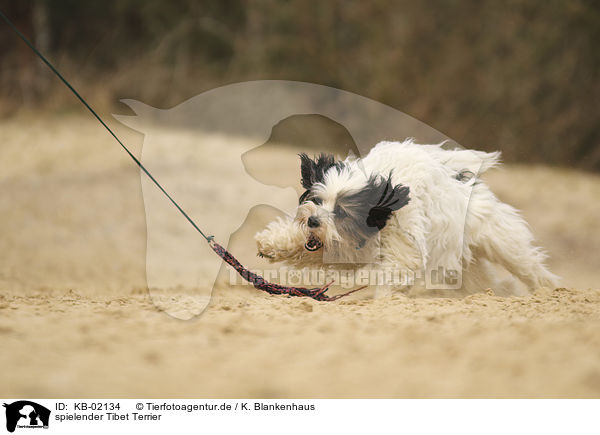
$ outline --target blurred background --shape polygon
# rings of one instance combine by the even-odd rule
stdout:
[[[374,1],[258,0],[239,1],[77,0],[0,0],[0,8],[95,106],[105,111],[115,110],[119,98],[133,98],[157,107],[170,107],[201,92],[234,82],[262,79],[298,80],[336,87],[383,102],[430,125],[466,147],[489,150],[502,149],[506,161],[532,162],[594,170],[600,169],[600,125],[598,118],[600,49],[600,3],[593,0],[512,0],[501,2],[488,0]],[[67,111],[79,104],[4,24],[0,26],[0,116],[8,117],[21,110]]]

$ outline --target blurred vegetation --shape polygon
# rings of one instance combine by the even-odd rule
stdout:
[[[0,9],[42,49],[93,104],[108,110],[121,98],[136,98],[154,106],[168,107],[208,89],[238,81],[262,79],[300,80],[337,87],[381,101],[420,119],[465,146],[480,149],[502,149],[506,160],[544,163],[600,170],[599,76],[600,56],[600,3],[596,0],[470,0],[388,1],[246,0],[221,1],[163,0],[0,0]],[[37,107],[48,111],[74,102],[20,41],[2,24],[0,30],[0,114],[6,116],[21,107]]]

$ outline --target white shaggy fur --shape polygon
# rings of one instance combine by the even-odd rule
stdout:
[[[514,282],[501,282],[497,267],[492,267],[490,263],[499,265],[531,289],[557,286],[557,278],[544,265],[545,255],[540,248],[533,246],[533,237],[527,224],[514,208],[499,201],[479,176],[487,170],[498,165],[500,154],[466,150],[446,150],[440,145],[419,145],[409,140],[402,142],[381,142],[363,159],[347,158],[342,169],[332,168],[325,173],[323,182],[315,184],[314,189],[322,200],[322,205],[307,201],[299,205],[295,218],[279,219],[269,224],[266,229],[256,234],[259,253],[274,262],[283,261],[296,267],[386,268],[390,267],[428,278],[440,271],[457,271],[458,281],[450,279],[450,285],[426,279],[422,283],[380,284],[378,291],[385,294],[391,290],[419,285],[428,289],[441,288],[459,288],[471,294],[492,287],[498,294],[515,292]],[[391,172],[392,184],[401,184],[410,188],[409,203],[393,213],[384,228],[358,249],[355,242],[339,231],[333,213],[338,195],[362,189],[370,175],[379,174],[386,178]],[[310,233],[323,242],[323,248],[312,253],[304,247]],[[306,223],[309,216],[317,216],[324,223],[318,228],[309,228]]]

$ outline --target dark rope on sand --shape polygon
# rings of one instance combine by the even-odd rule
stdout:
[[[91,113],[118,143],[135,163],[149,178],[195,229],[209,244],[215,253],[234,268],[244,279],[253,284],[255,288],[273,294],[282,294],[301,297],[310,297],[319,301],[332,301],[350,294],[364,287],[331,297],[325,294],[332,282],[321,288],[315,288],[311,289],[294,287],[287,287],[267,282],[261,277],[244,268],[225,248],[213,241],[213,236],[207,236],[153,176],[116,135],[86,101],[60,73],[14,25],[0,10],[0,16],[8,25],[49,68]]]
[[[224,248],[217,243],[211,240],[209,244],[215,253],[231,266],[247,281],[253,284],[255,288],[262,290],[271,294],[285,295],[301,297],[309,297],[319,301],[333,301],[351,294],[366,287],[362,287],[340,294],[333,296],[329,296],[325,293],[333,283],[333,281],[320,288],[289,287],[273,283],[270,283],[260,276],[243,267],[240,262]]]

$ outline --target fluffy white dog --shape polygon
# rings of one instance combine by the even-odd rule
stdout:
[[[302,186],[307,190],[301,197],[295,218],[279,219],[269,224],[266,229],[256,234],[259,255],[273,262],[283,261],[298,268],[310,267],[329,268],[367,268],[384,272],[385,279],[377,278],[377,293],[387,294],[390,290],[417,287],[431,289],[462,289],[471,294],[491,287],[499,294],[516,292],[516,276],[530,289],[556,286],[557,278],[544,265],[545,255],[541,249],[533,245],[533,237],[525,221],[514,208],[499,201],[479,176],[487,170],[499,164],[500,154],[458,149],[446,150],[441,145],[420,145],[409,140],[402,142],[380,142],[362,159],[350,157],[344,161],[336,161],[333,156],[322,154],[313,159],[301,153]],[[513,275],[512,279],[500,281],[499,269],[491,263],[501,266]]]

